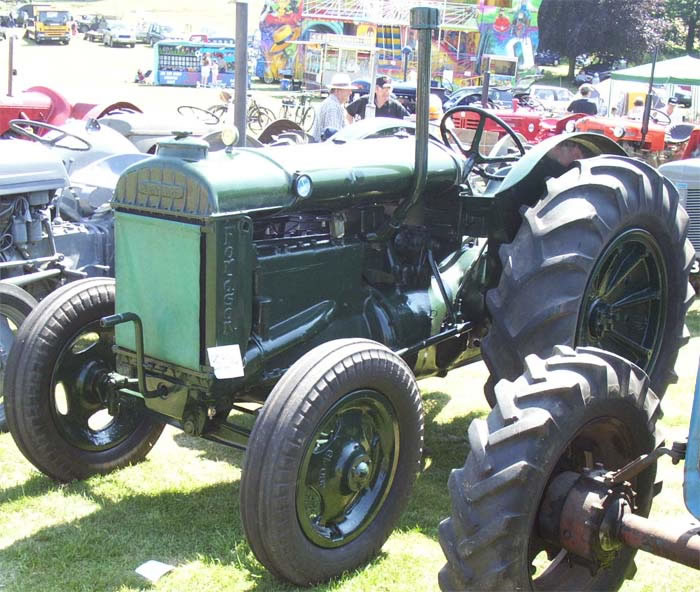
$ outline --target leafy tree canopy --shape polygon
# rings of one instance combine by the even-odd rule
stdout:
[[[595,54],[600,57],[622,57],[634,60],[640,58],[653,47],[660,43],[668,26],[667,21],[664,17],[664,0],[543,0],[538,15],[540,47],[555,51],[569,58],[569,75],[573,77],[576,56],[586,53]]]

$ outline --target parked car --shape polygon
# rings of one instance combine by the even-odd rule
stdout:
[[[444,103],[444,109],[446,110],[454,107],[474,104],[478,105],[481,101],[482,95],[482,86],[471,86],[459,88],[451,93]],[[511,107],[513,98],[519,98],[527,94],[528,90],[524,88],[502,87],[490,87],[488,91],[488,103],[491,108]]]
[[[598,75],[599,82],[610,78],[612,71],[623,68],[627,66],[626,61],[621,59],[610,61],[604,61],[591,64],[582,67],[576,75],[575,80],[576,84],[592,83],[596,74]]]
[[[157,42],[168,39],[183,40],[189,37],[172,25],[157,23],[150,23],[145,32],[141,34],[139,40],[153,47]]]
[[[103,44],[112,47],[116,45],[135,47],[136,41],[137,43],[135,29],[130,25],[120,22],[115,22],[110,24],[109,28],[104,30],[103,37]]]
[[[674,97],[678,100],[678,104],[684,107],[689,108],[692,102],[691,97],[691,93],[690,86],[677,86],[674,93]]]
[[[560,55],[556,52],[549,50],[543,50],[535,53],[535,64],[538,66],[558,66],[560,62]]]
[[[406,81],[393,81],[392,98],[397,100],[411,113],[415,113],[416,93],[416,82]],[[359,78],[352,81],[353,86],[357,89],[353,95],[353,99],[369,93],[370,87],[370,81],[365,78]],[[437,85],[437,82],[431,83],[431,93],[437,94],[444,102],[447,96],[447,89]]]
[[[529,93],[530,97],[543,106],[546,110],[554,112],[564,112],[574,97],[573,93],[566,88],[555,86],[551,86],[535,84],[529,88]]]
[[[99,19],[98,22],[91,25],[98,28],[91,28],[84,33],[84,39],[88,40],[88,41],[101,43],[104,39],[105,32],[109,30],[117,21],[112,21],[105,19]]]

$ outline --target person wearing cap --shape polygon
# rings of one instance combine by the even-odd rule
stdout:
[[[396,100],[391,97],[392,85],[392,81],[390,77],[383,75],[376,77],[375,92],[375,117],[391,117],[401,119],[409,115],[408,111]],[[369,98],[369,95],[364,95],[352,102],[347,107],[347,111],[354,120],[356,118],[365,119],[365,113]]]
[[[589,84],[582,84],[578,91],[581,97],[572,101],[567,108],[567,112],[574,113],[581,113],[589,115],[597,115],[597,107],[595,103],[589,99],[592,88]]]
[[[344,106],[347,102],[354,88],[348,75],[344,73],[336,73],[333,76],[329,85],[329,96],[320,104],[311,134],[316,142],[321,141],[322,136],[326,130],[334,130],[338,131],[346,125],[348,117]]]
[[[679,103],[678,98],[674,97],[669,98],[664,112],[668,116],[670,120],[670,124],[675,124],[682,123],[683,119],[682,115],[676,108]]]

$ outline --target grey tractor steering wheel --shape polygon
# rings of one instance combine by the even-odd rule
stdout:
[[[469,175],[472,171],[486,179],[499,181],[504,179],[506,175],[498,175],[487,171],[486,166],[493,164],[502,164],[515,161],[525,154],[525,150],[521,141],[512,129],[503,120],[481,108],[470,106],[457,106],[447,111],[440,122],[440,132],[443,141],[448,148],[453,148],[453,144],[465,156],[466,160],[464,168],[465,175]],[[487,120],[491,120],[501,128],[509,135],[520,154],[511,154],[499,156],[488,156],[481,153],[479,149]],[[469,147],[465,146],[457,136],[454,130],[448,127],[447,123],[452,120],[452,116],[459,112],[474,113],[480,117],[474,132],[474,136]]]
[[[178,115],[189,116],[193,117],[207,125],[217,125],[220,121],[220,117],[208,110],[194,106],[186,105],[182,105],[177,108]]]
[[[82,137],[64,130],[59,127],[43,122],[24,119],[14,119],[9,122],[9,128],[15,133],[51,147],[56,147],[76,151],[87,151],[92,148],[92,144],[87,140]],[[49,138],[36,132],[41,129],[56,132],[55,136]],[[70,138],[79,142],[79,146],[59,143],[66,138]]]

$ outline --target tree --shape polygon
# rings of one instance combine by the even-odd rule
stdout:
[[[686,53],[693,53],[695,50],[695,43],[696,37],[700,39],[700,29],[698,25],[700,18],[700,0],[667,0],[666,5],[666,15],[669,20],[679,22],[684,36],[683,43]]]
[[[570,0],[543,0],[538,14],[540,47],[555,51],[567,57],[569,61],[569,77],[574,78],[575,58],[582,53],[595,54],[599,57],[624,57],[629,59],[639,58],[651,48],[660,43],[667,25],[663,15],[664,0],[578,0],[574,2]]]

